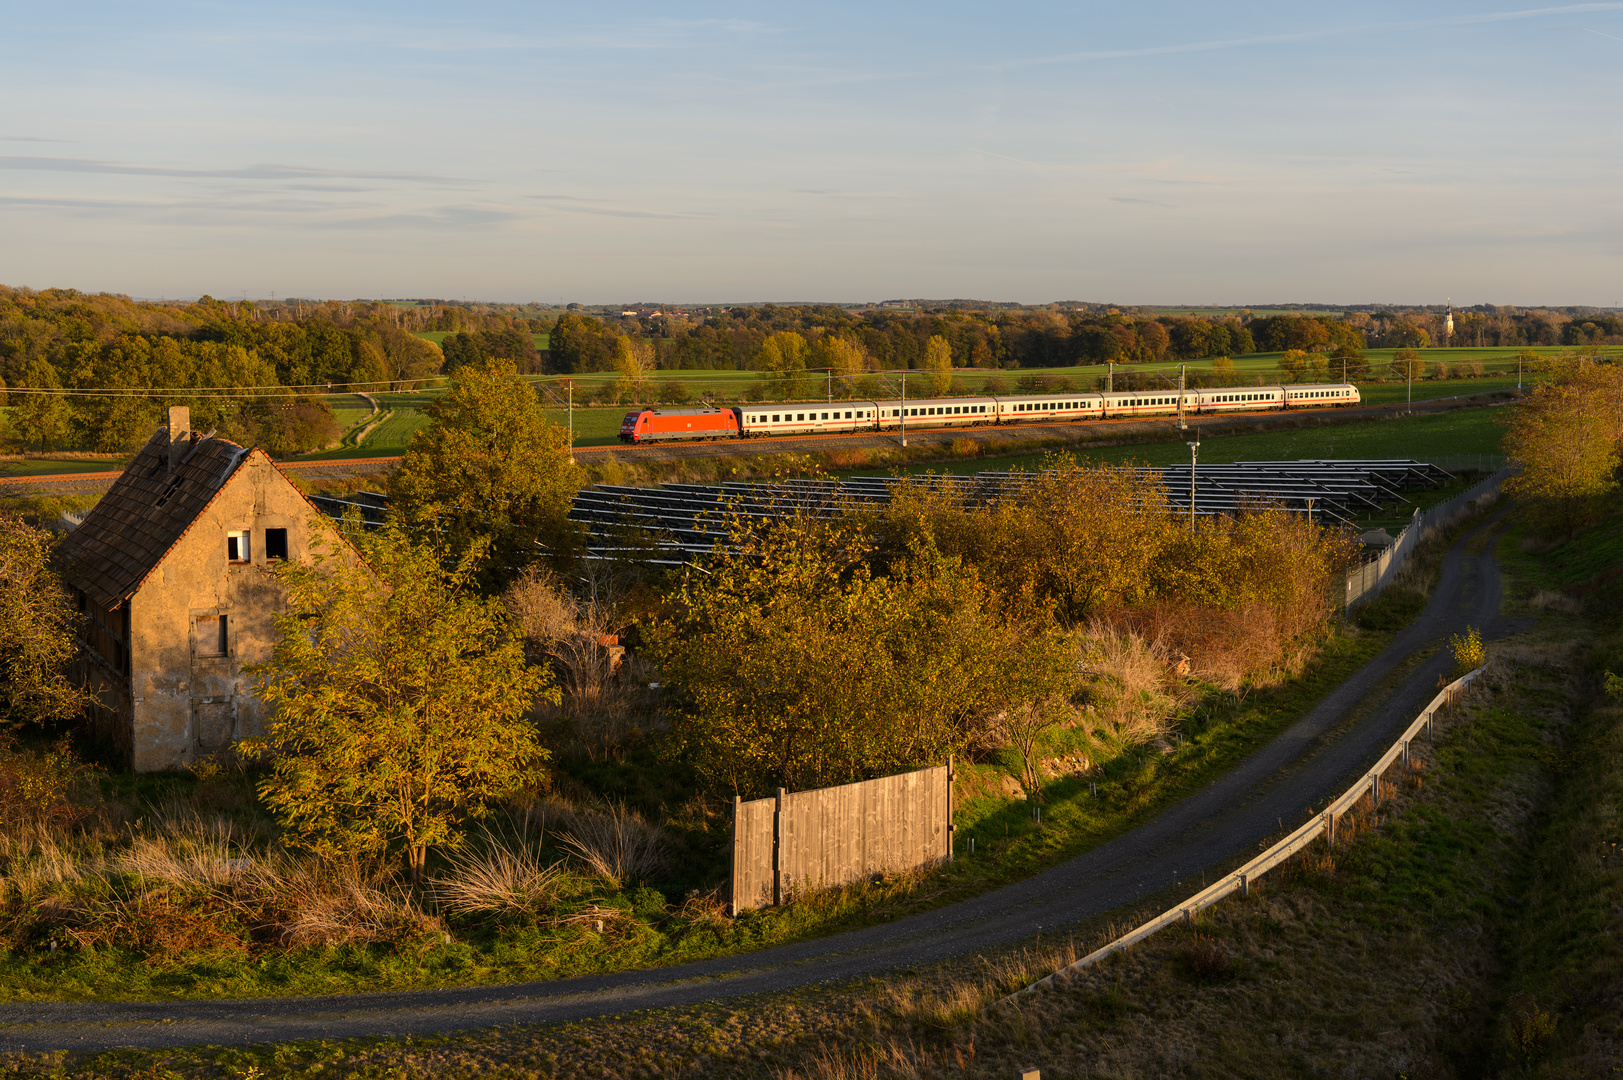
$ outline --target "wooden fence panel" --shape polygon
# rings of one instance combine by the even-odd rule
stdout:
[[[743,802],[735,797],[735,812],[732,869],[731,906],[732,914],[759,907],[772,905],[777,902],[774,857],[777,800],[770,798]]]
[[[829,788],[798,792],[736,805],[733,862],[733,912],[787,901],[794,894],[846,884],[951,859],[951,766],[940,766],[910,773]]]

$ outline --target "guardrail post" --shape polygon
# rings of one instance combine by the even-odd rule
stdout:
[[[1326,824],[1325,831],[1327,839],[1327,846],[1334,848],[1336,839],[1336,833],[1337,819],[1332,810],[1326,810],[1324,815],[1326,820]]]
[[[1241,896],[1245,897],[1249,897],[1250,893],[1250,888],[1249,875],[1243,873],[1239,875]]]

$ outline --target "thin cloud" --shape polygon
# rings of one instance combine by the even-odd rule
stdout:
[[[233,169],[190,169],[88,159],[9,155],[0,155],[0,170],[57,172],[214,179],[269,180],[325,179],[392,180],[460,184],[471,184],[472,180],[433,174],[307,167],[268,163]]]
[[[548,208],[558,212],[611,217],[677,220],[703,218],[711,215],[654,212],[606,207],[591,200],[567,195],[533,194],[524,198],[551,204]]]
[[[1123,204],[1144,205],[1162,208],[1177,208],[1173,205],[1146,199],[1129,197],[1109,197],[1109,201]]]
[[[64,144],[73,143],[77,140],[71,140],[31,136],[9,135],[0,135],[0,141]]]
[[[1623,37],[1619,37],[1615,35],[1605,33],[1588,28],[1582,28],[1586,32],[1609,39],[1619,41],[1623,41]]]
[[[1452,16],[1421,20],[1358,24],[1281,34],[1258,35],[1123,49],[1093,50],[1031,58],[990,65],[994,71],[1057,65],[1095,60],[1107,60],[1193,53],[1297,42],[1353,34],[1432,27],[1489,24],[1548,17],[1623,9],[1623,2],[1597,2],[1499,12]]]

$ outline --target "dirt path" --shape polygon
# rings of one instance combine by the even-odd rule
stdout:
[[[1032,878],[970,900],[890,923],[807,942],[693,964],[541,983],[326,997],[205,1002],[0,1004],[0,1046],[32,1051],[243,1043],[430,1033],[477,1027],[579,1019],[777,990],[925,964],[1021,940],[1121,907],[1255,849],[1265,839],[1295,824],[1377,755],[1426,703],[1451,661],[1443,649],[1419,665],[1392,693],[1343,730],[1336,730],[1390,672],[1418,651],[1469,624],[1493,638],[1512,629],[1500,616],[1500,575],[1491,554],[1471,554],[1471,540],[1497,528],[1503,510],[1458,541],[1446,556],[1434,595],[1420,618],[1297,723],[1212,785],[1128,833]]]

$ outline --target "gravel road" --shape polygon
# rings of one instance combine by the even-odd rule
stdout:
[[[1499,616],[1502,583],[1492,553],[1470,554],[1470,539],[1497,527],[1503,510],[1456,543],[1445,558],[1437,589],[1422,616],[1385,649],[1275,740],[1203,790],[1171,806],[1150,822],[1039,875],[976,898],[887,924],[745,955],[671,967],[541,983],[325,997],[158,1003],[0,1003],[0,1048],[34,1051],[245,1043],[431,1033],[499,1025],[583,1019],[788,988],[911,967],[1000,946],[1110,911],[1182,881],[1198,882],[1201,873],[1255,851],[1264,840],[1299,823],[1375,758],[1428,701],[1451,662],[1445,649],[1430,657],[1354,724],[1341,724],[1384,678],[1413,653],[1470,624],[1482,628],[1485,637],[1503,636],[1514,628]]]

